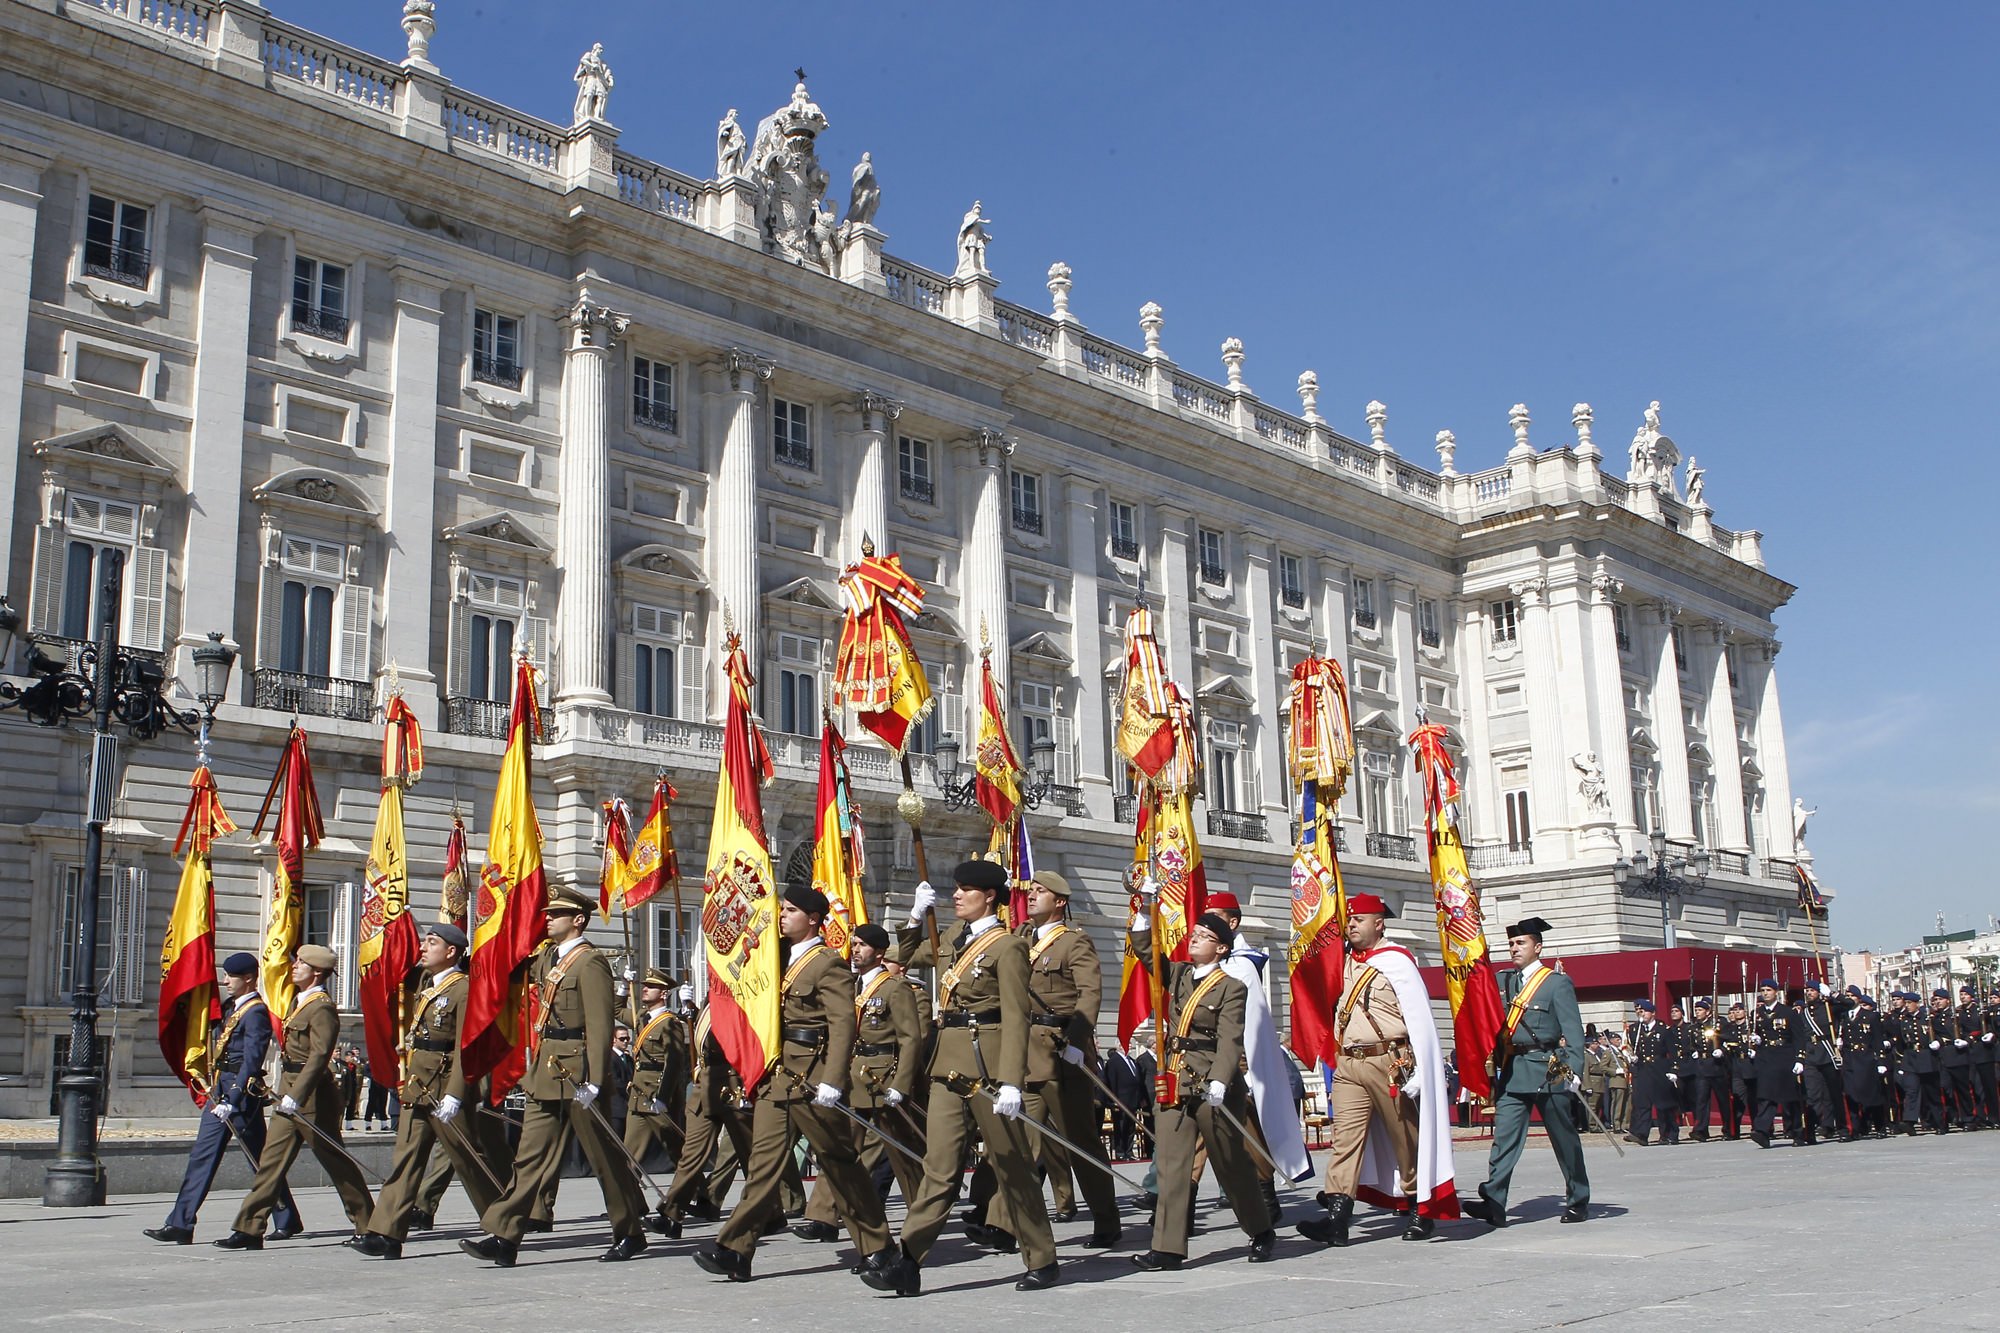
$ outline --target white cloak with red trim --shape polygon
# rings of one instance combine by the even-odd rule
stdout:
[[[1246,1077],[1259,1125],[1274,1163],[1292,1182],[1311,1175],[1312,1163],[1304,1144],[1298,1109],[1293,1100],[1290,1077],[1286,1073],[1284,1047],[1276,1031],[1274,1017],[1264,989],[1264,978],[1253,950],[1240,953],[1232,952],[1221,963],[1222,970],[1244,983],[1248,991],[1245,1040]]]
[[[1365,954],[1349,957],[1348,968],[1372,966],[1391,983],[1407,1029],[1416,1071],[1406,1084],[1403,1095],[1415,1095],[1419,1111],[1415,1192],[1418,1214],[1435,1219],[1453,1219],[1461,1216],[1454,1181],[1450,1107],[1441,1045],[1434,1023],[1430,998],[1414,956],[1401,946],[1383,945]],[[1360,1167],[1356,1197],[1375,1205],[1402,1211],[1408,1206],[1405,1190],[1399,1188],[1396,1156],[1385,1124],[1371,1116]]]

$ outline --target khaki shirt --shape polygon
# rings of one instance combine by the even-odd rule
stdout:
[[[316,990],[295,1001],[293,1011],[283,1024],[283,1046],[277,1095],[293,1097],[301,1112],[310,1117],[320,1097],[341,1098],[332,1075],[332,1056],[339,1043],[340,1021],[335,1004],[325,990]]]
[[[1021,1088],[1026,1081],[1029,1018],[1033,1010],[1029,989],[1028,947],[1024,941],[996,925],[962,946],[969,951],[983,945],[989,932],[999,937],[983,948],[974,964],[965,971],[947,997],[942,979],[952,971],[961,951],[962,928],[940,935],[938,957],[934,959],[926,933],[921,927],[901,930],[892,958],[908,967],[936,965],[940,980],[940,1009],[930,1072],[935,1081],[958,1075]],[[947,1025],[947,1016],[955,1012],[981,1016],[978,1028]]]
[[[786,965],[781,1014],[781,1069],[772,1071],[759,1093],[779,1103],[811,1099],[822,1082],[846,1092],[855,1041],[854,986],[852,972],[837,951],[822,944],[812,947],[795,967]],[[811,1039],[799,1039],[809,1031]]]
[[[1030,1023],[1027,1082],[1038,1085],[1054,1079],[1060,1070],[1063,1048],[1072,1044],[1089,1051],[1101,1006],[1102,969],[1097,950],[1085,930],[1063,921],[1038,940],[1038,928],[1031,923],[1017,932],[1029,948],[1032,1019]]]
[[[1363,1046],[1408,1039],[1408,1029],[1398,1003],[1393,985],[1385,973],[1370,970],[1365,962],[1351,958],[1346,963],[1342,997],[1335,1007],[1336,1040],[1342,1045]],[[1365,993],[1356,995],[1356,988],[1365,974],[1368,978]],[[1347,1022],[1340,1021],[1345,1013]]]
[[[537,955],[530,969],[530,982],[540,994],[540,1042],[534,1058],[520,1085],[527,1096],[542,1100],[568,1099],[577,1085],[592,1084],[604,1089],[609,1086],[616,1011],[616,999],[611,971],[603,956],[589,942],[582,942],[560,960],[553,946]],[[556,1036],[567,1030],[581,1033],[577,1036]]]
[[[465,973],[454,969],[442,982],[429,984],[417,997],[421,1003],[406,1034],[404,1044],[402,1101],[426,1110],[447,1096],[466,1099],[466,1083],[459,1057],[469,983]]]
[[[924,1072],[922,1064],[924,1031],[917,992],[909,982],[884,970],[877,972],[871,982],[856,981],[856,1047],[851,1069],[850,1102],[856,1109],[869,1109],[882,1105],[882,1095],[892,1087],[906,1099],[912,1097],[918,1077]]]
[[[634,1043],[630,1105],[642,1109],[653,1100],[667,1100],[665,1091],[686,1078],[687,1040],[681,1019],[668,1007],[659,1013],[642,1018]]]

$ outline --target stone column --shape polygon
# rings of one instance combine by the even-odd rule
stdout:
[[[559,516],[556,563],[561,576],[556,650],[562,661],[556,676],[558,702],[609,705],[609,604],[608,455],[605,382],[609,350],[630,323],[628,317],[593,302],[586,288],[563,321],[568,334],[563,377],[563,430],[558,488]]]
[[[1660,771],[1658,785],[1662,827],[1668,839],[1688,842],[1694,838],[1683,705],[1672,631],[1681,608],[1663,600],[1653,605],[1656,633],[1652,712]]]
[[[859,424],[853,492],[847,522],[848,536],[843,548],[846,561],[859,560],[863,541],[871,539],[884,554],[892,548],[888,538],[888,477],[885,458],[887,435],[903,409],[902,402],[871,391],[864,391],[860,398]]]
[[[1560,766],[1560,783],[1568,799],[1577,833],[1574,852],[1615,853],[1619,846],[1615,833],[1616,801],[1612,794],[1613,773],[1603,772],[1604,790],[1602,803],[1592,801],[1583,790],[1585,774],[1575,761],[1589,754],[1597,754],[1600,770],[1606,767],[1596,741],[1598,723],[1593,702],[1596,691],[1590,668],[1594,658],[1591,613],[1592,586],[1581,577],[1581,571],[1571,564],[1550,594],[1550,618],[1557,674],[1556,705],[1565,747]],[[1629,771],[1622,780],[1629,785]]]
[[[189,517],[181,571],[182,605],[176,669],[182,680],[194,680],[190,650],[206,642],[206,633],[217,629],[235,643],[238,567],[245,547],[240,538],[250,306],[255,241],[263,219],[210,202],[197,209],[203,227],[200,298],[196,304],[196,349],[187,475]]]
[[[1108,820],[1112,817],[1112,776],[1114,761],[1109,748],[1102,606],[1098,572],[1102,535],[1098,527],[1098,482],[1093,478],[1072,472],[1063,478],[1068,524],[1068,546],[1073,574],[1072,601],[1074,676],[1077,688],[1075,714],[1078,744],[1077,778],[1092,818]]]
[[[383,673],[393,670],[422,726],[436,726],[440,700],[434,686],[432,639],[434,590],[442,586],[441,572],[435,568],[438,396],[443,295],[450,281],[441,273],[399,263],[391,268],[395,302],[390,371],[389,468],[384,518],[388,536],[381,604],[384,624]]]
[[[1530,777],[1534,803],[1531,813],[1538,862],[1571,859],[1568,835],[1573,825],[1568,797],[1570,764],[1560,714],[1561,703],[1547,580],[1539,575],[1509,585],[1519,608],[1525,656],[1524,682],[1528,707],[1531,751]]]
[[[1626,717],[1621,659],[1616,637],[1615,604],[1624,584],[1602,568],[1592,575],[1589,613],[1591,677],[1590,681],[1593,748],[1603,768],[1607,795],[1621,845],[1637,835],[1631,780],[1630,740]]]
[[[1763,641],[1755,655],[1761,676],[1757,694],[1756,734],[1759,764],[1764,774],[1766,840],[1766,857],[1790,857],[1796,854],[1792,819],[1793,791],[1790,785],[1788,760],[1774,663],[1782,645],[1776,639]]]
[[[1321,608],[1321,627],[1317,637],[1325,655],[1338,663],[1351,691],[1353,683],[1350,646],[1351,625],[1349,602],[1352,585],[1352,572],[1349,566],[1323,557],[1318,565],[1322,585]],[[1338,817],[1358,834],[1365,821],[1361,778],[1357,771],[1350,779]],[[1349,839],[1349,846],[1357,852],[1361,850],[1362,838],[1356,836]],[[1358,751],[1353,760],[1358,767],[1360,760]]]
[[[1727,626],[1716,620],[1703,627],[1699,636],[1708,655],[1711,672],[1705,728],[1711,753],[1719,844],[1725,850],[1748,851],[1744,809],[1741,757],[1737,734],[1734,689],[1729,678]]]
[[[761,663],[758,545],[756,410],[758,385],[772,377],[776,363],[745,349],[729,348],[711,368],[724,381],[723,428],[705,519],[710,582],[719,608],[733,621],[753,665]],[[704,645],[704,656],[720,664],[723,659],[721,634],[712,632],[713,643]]]
[[[41,193],[41,177],[51,158],[18,143],[0,145],[0,365],[25,367],[34,244]],[[0,585],[20,601],[16,609],[26,614],[28,579],[23,565],[23,578],[13,580],[13,537],[19,482],[24,377],[17,371],[0,377],[0,497]]]
[[[1256,753],[1261,809],[1278,842],[1285,837],[1290,800],[1285,769],[1281,707],[1284,701],[1275,656],[1273,630],[1275,540],[1263,532],[1247,532],[1242,536],[1246,559],[1245,589],[1251,620],[1247,659],[1250,666],[1250,689],[1256,722]]]
[[[1464,721],[1466,743],[1465,770],[1460,781],[1470,805],[1471,838],[1497,841],[1505,826],[1495,800],[1496,773],[1493,765],[1485,666],[1491,633],[1482,599],[1472,598],[1457,602],[1452,612],[1461,630],[1457,636],[1459,646],[1460,714]]]
[[[979,670],[982,633],[991,640],[993,669],[996,681],[1004,691],[1010,673],[1007,583],[1005,536],[1009,520],[1005,463],[1016,446],[999,431],[983,428],[965,442],[977,464],[972,510],[969,518],[962,579],[969,666],[964,692],[968,750],[976,735],[979,700]]]

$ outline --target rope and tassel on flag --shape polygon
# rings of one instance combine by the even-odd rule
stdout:
[[[752,678],[739,636],[730,628],[725,637],[725,676],[729,691],[717,796],[710,839],[701,918],[711,1033],[746,1087],[755,1088],[779,1052],[780,1015],[777,898],[761,804],[761,787],[774,777],[774,766],[751,706]]]
[[[845,957],[850,952],[852,929],[869,921],[863,890],[865,871],[864,831],[851,799],[849,774],[845,758],[846,743],[829,716],[821,731],[811,886],[826,897],[830,908],[821,933],[825,943]]]
[[[445,862],[440,891],[440,918],[464,930],[467,924],[468,906],[467,838],[462,818],[454,811],[452,828],[448,836],[445,851]]]
[[[1292,1011],[1292,1041],[1295,1054],[1309,1067],[1336,1064],[1333,1011],[1343,988],[1347,905],[1332,822],[1351,772],[1354,752],[1347,689],[1337,661],[1310,655],[1293,668],[1288,746],[1288,770],[1299,800],[1299,832],[1292,869],[1292,934],[1288,955]]]
[[[851,710],[858,724],[881,739],[898,758],[906,752],[912,730],[929,715],[935,704],[925,673],[910,641],[905,618],[922,614],[925,593],[920,583],[902,569],[898,554],[875,556],[872,542],[864,541],[863,558],[845,568],[838,581],[844,616],[831,692],[831,708]]]
[[[1135,897],[1134,910],[1149,910],[1156,949],[1163,962],[1187,962],[1187,939],[1194,923],[1207,908],[1206,875],[1192,808],[1194,791],[1186,789],[1158,797],[1152,806],[1141,802],[1135,839],[1135,873],[1142,878],[1148,872],[1160,887],[1156,900],[1147,908]],[[1120,1041],[1125,1044],[1140,1024],[1156,1015],[1152,960],[1135,957],[1127,945],[1119,1002]]]
[[[211,849],[214,838],[238,831],[224,808],[211,770],[202,762],[190,778],[191,798],[173,849],[178,856],[185,846],[187,854],[163,945],[157,1009],[160,1048],[169,1068],[187,1087],[198,1106],[205,1104],[215,1071],[211,1068],[210,1033],[222,1016],[217,982]]]
[[[289,974],[295,953],[302,940],[304,917],[304,855],[321,842],[325,830],[312,776],[306,734],[295,721],[288,733],[277,769],[252,832],[253,838],[261,836],[275,801],[278,810],[273,839],[276,854],[271,895],[266,906],[266,931],[259,957],[260,990],[282,1036],[283,1018],[289,1015],[296,994]]]
[[[1448,731],[1441,724],[1421,723],[1408,739],[1424,794],[1429,852],[1441,952],[1454,1022],[1455,1057],[1462,1084],[1474,1096],[1491,1099],[1494,1055],[1504,1023],[1504,1012],[1486,944],[1481,903],[1470,875],[1460,829],[1460,788],[1447,747]]]
[[[394,1087],[400,1083],[400,1043],[406,1028],[404,980],[417,962],[421,942],[409,906],[409,873],[402,793],[420,779],[423,766],[421,730],[414,712],[400,695],[391,698],[386,709],[381,798],[364,877],[364,894],[357,951],[360,1003],[371,1078]]]

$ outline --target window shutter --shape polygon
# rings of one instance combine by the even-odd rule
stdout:
[[[146,968],[146,871],[144,867],[127,865],[114,868],[113,935],[112,974],[107,988],[114,1004],[135,1005],[142,1003]]]
[[[1243,811],[1254,813],[1261,809],[1261,775],[1255,750],[1245,749],[1241,754],[1242,769]]]
[[[1064,786],[1076,786],[1078,759],[1074,718],[1059,716],[1054,719],[1053,738],[1056,746],[1054,758],[1055,783]]]
[[[372,679],[373,589],[362,585],[348,584],[342,590],[338,653],[334,674],[340,678],[367,683]]]
[[[537,699],[542,706],[547,707],[551,671],[549,656],[550,622],[544,617],[525,617],[522,622],[522,642],[537,673]]]
[[[64,578],[64,529],[51,524],[38,526],[35,531],[32,586],[28,623],[29,632],[55,634],[61,626],[61,606]]]
[[[352,1007],[350,978],[353,966],[356,885],[351,881],[344,881],[334,886],[330,932],[330,945],[340,961],[333,994],[338,1008],[345,1009]]]
[[[128,640],[130,646],[148,651],[164,651],[168,568],[168,552],[158,547],[138,546],[132,560],[131,603]]]
[[[448,620],[448,653],[446,679],[446,692],[449,697],[464,697],[469,693],[471,646],[471,610],[463,601],[454,601],[450,606]]]
[[[635,668],[635,655],[639,649],[638,640],[632,635],[620,633],[614,635],[614,701],[620,708],[641,712],[641,701],[636,697]]]
[[[682,720],[699,723],[707,721],[705,657],[700,647],[692,641],[686,641],[677,648],[675,658],[678,694],[678,717]]]

